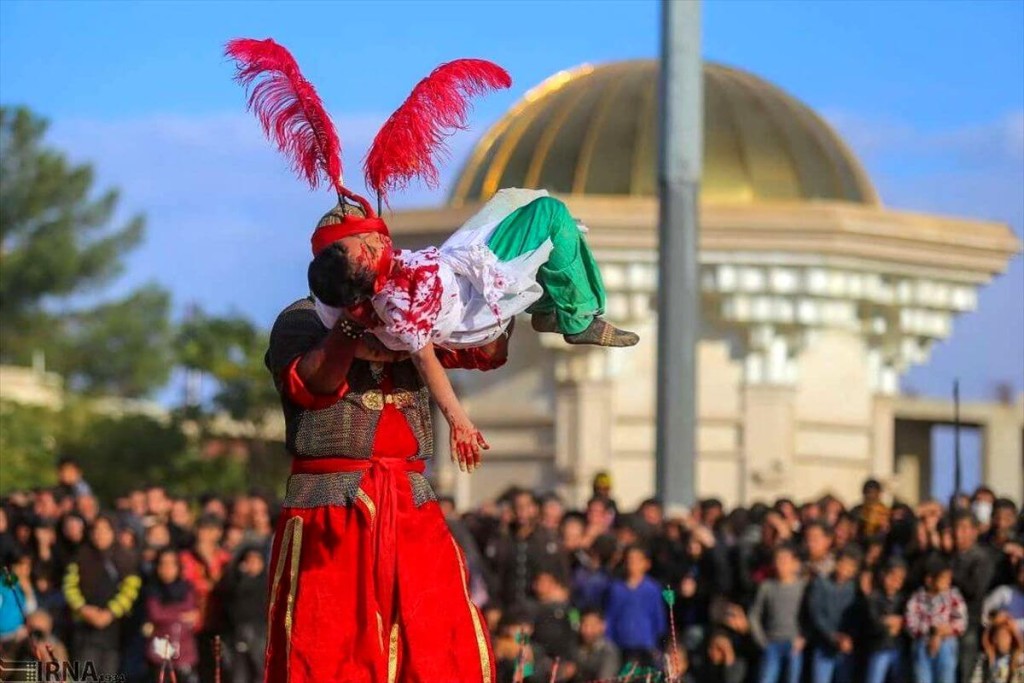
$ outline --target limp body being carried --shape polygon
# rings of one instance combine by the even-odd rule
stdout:
[[[562,334],[568,343],[623,347],[637,344],[637,335],[618,329],[600,317],[605,307],[605,292],[598,266],[584,239],[582,229],[563,203],[543,191],[509,189],[500,191],[441,246],[414,251],[396,251],[385,233],[365,233],[340,239],[320,252],[309,267],[309,279],[319,317],[330,328],[340,319],[368,329],[392,352],[409,353],[451,428],[452,457],[471,472],[480,462],[480,451],[489,447],[459,402],[437,354],[450,350],[478,349],[483,353],[504,335],[509,335],[516,314],[530,313],[535,331]]]

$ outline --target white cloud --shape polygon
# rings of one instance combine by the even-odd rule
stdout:
[[[990,165],[1001,161],[1018,162],[1024,159],[1024,110],[1014,111],[991,121],[945,129],[924,131],[904,121],[866,116],[853,112],[838,110],[827,110],[823,114],[838,130],[850,146],[868,163],[901,155],[911,155],[916,162],[932,159],[954,160],[961,164],[976,165]]]

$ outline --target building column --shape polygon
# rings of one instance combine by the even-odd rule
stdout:
[[[895,474],[896,484],[894,488],[894,494],[903,501],[910,504],[915,504],[931,496],[931,442],[932,422],[901,420],[895,423]]]
[[[878,479],[891,488],[895,470],[894,452],[895,438],[894,400],[891,395],[877,394],[873,397],[872,410],[871,470],[871,476]]]
[[[1007,496],[1019,504],[1024,502],[1024,438],[1019,405],[999,405],[993,409],[987,422],[984,426],[983,439],[983,458],[982,467],[983,481],[995,491],[998,496]]]
[[[614,421],[612,394],[614,383],[606,371],[606,351],[601,349],[569,349],[559,350],[556,365],[555,437],[555,468],[557,480],[552,483],[568,505],[579,507],[585,504],[591,493],[591,479],[597,471],[610,470]]]
[[[795,390],[788,386],[757,384],[748,384],[744,390],[743,429],[742,438],[743,468],[743,485],[740,493],[743,505],[757,500],[768,500],[787,491],[790,487],[796,436]]]

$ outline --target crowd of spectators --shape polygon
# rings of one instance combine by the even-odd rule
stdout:
[[[914,507],[889,499],[877,481],[865,482],[862,500],[850,508],[833,496],[799,503],[786,499],[727,510],[717,499],[702,500],[690,510],[668,510],[651,498],[632,511],[619,509],[606,473],[594,479],[593,496],[583,510],[571,510],[557,497],[515,488],[472,511],[458,511],[450,498],[438,502],[468,560],[471,593],[490,627],[500,682],[646,680],[646,671],[672,671],[679,681],[707,683],[886,683],[1024,683],[1024,519],[1014,501],[996,497],[988,487],[955,497],[948,506],[930,500]],[[101,673],[117,672],[124,681],[157,681],[172,668],[181,683],[212,680],[215,665],[228,683],[261,682],[266,628],[267,564],[277,504],[266,495],[175,497],[159,484],[128,491],[107,510],[97,501],[74,459],[60,461],[57,487],[7,494],[0,506],[0,655],[7,661],[36,657],[89,662]]]
[[[473,512],[459,514],[449,499],[440,501],[455,536],[467,549],[475,593],[493,633],[500,681],[566,681],[645,680],[642,672],[654,669],[700,683],[886,683],[1024,683],[1024,521],[1016,503],[982,487],[945,505],[930,500],[914,507],[888,498],[877,480],[865,482],[862,499],[849,508],[834,496],[799,503],[786,499],[727,510],[718,499],[701,500],[692,510],[667,510],[655,499],[643,501],[635,511],[621,510],[612,495],[610,478],[604,473],[594,479],[593,496],[583,510],[569,510],[557,496],[515,489]]]
[[[0,560],[6,581],[0,582],[0,655],[7,661],[46,660],[88,663],[97,674],[127,681],[173,680],[183,683],[214,680],[215,655],[214,638],[219,637],[221,680],[230,683],[255,683],[263,680],[263,657],[267,625],[267,559],[273,532],[273,503],[264,495],[225,497],[210,494],[195,501],[168,495],[166,487],[155,484],[127,492],[108,510],[102,508],[73,458],[58,463],[58,486],[8,494],[0,506]]]

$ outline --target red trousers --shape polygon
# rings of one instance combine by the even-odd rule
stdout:
[[[280,515],[271,554],[269,624],[266,670],[266,683],[496,683],[495,667],[485,620],[469,598],[465,556],[451,535],[436,501],[415,506],[407,472],[423,470],[423,462],[375,457],[367,461],[338,458],[297,462],[292,472],[315,473],[364,470],[353,504],[315,507],[285,507]]]

